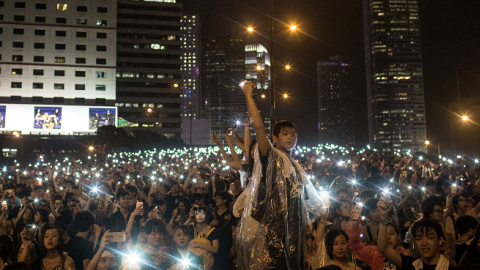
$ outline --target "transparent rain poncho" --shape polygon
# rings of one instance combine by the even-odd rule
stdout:
[[[295,160],[291,160],[283,153],[275,148],[270,143],[265,181],[262,181],[262,166],[257,146],[254,157],[255,161],[251,181],[246,190],[247,196],[239,228],[236,233],[237,245],[237,262],[240,269],[305,269],[307,261],[305,232],[308,224],[319,218],[325,209],[321,198],[301,167]]]

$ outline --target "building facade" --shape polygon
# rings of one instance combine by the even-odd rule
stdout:
[[[58,135],[93,134],[98,127],[104,125],[115,125],[116,119],[115,99],[116,45],[116,1],[98,0],[87,0],[81,1],[65,0],[60,3],[49,1],[20,1],[0,1],[0,70],[1,74],[0,85],[0,131],[13,131],[24,134],[47,134]]]
[[[318,98],[318,115],[319,143],[324,144],[334,144],[346,147],[355,147],[355,134],[354,130],[355,120],[355,111],[351,109],[354,107],[355,101],[353,97],[353,90],[352,77],[353,67],[351,62],[339,56],[332,56],[329,60],[317,62]]]
[[[117,11],[117,104],[119,111],[119,117],[129,122],[130,128],[153,131],[169,138],[180,138],[181,133],[182,113],[181,105],[182,99],[181,79],[182,55],[182,26],[183,8],[182,4],[175,0],[149,1],[118,0]]]
[[[409,150],[412,152],[425,151],[426,128],[422,60],[418,4],[418,0],[399,0],[395,1],[383,0],[363,0],[364,6],[365,49],[366,61],[367,89],[369,128],[369,142],[380,152]]]
[[[237,38],[221,38],[217,39],[211,39],[202,44],[202,72],[201,70],[202,94],[201,104],[202,112],[202,116],[210,120],[211,131],[217,135],[221,141],[224,141],[224,135],[229,128],[234,128],[237,122],[246,119],[247,113],[245,98],[239,85],[245,78],[245,45],[243,39]]]
[[[271,92],[270,83],[271,81],[270,56],[266,48],[260,44],[251,44],[245,46],[245,60],[246,80],[256,83],[256,88],[253,93],[253,97],[256,103],[264,122],[266,134],[270,134],[270,110]]]

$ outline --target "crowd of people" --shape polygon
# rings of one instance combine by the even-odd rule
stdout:
[[[111,153],[102,161],[94,156],[81,160],[47,160],[34,164],[12,164],[2,168],[0,191],[2,198],[0,218],[0,269],[89,269],[160,269],[169,270],[192,269],[218,270],[239,269],[370,269],[375,270],[406,269],[480,269],[480,231],[477,227],[480,216],[480,167],[475,167],[476,161],[464,156],[433,163],[427,155],[420,153],[401,155],[390,153],[379,154],[373,149],[352,150],[333,145],[321,145],[312,148],[296,147],[297,130],[293,124],[283,121],[278,123],[273,134],[276,149],[290,149],[288,159],[276,161],[277,165],[269,163],[275,156],[273,148],[265,147],[265,139],[260,138],[258,118],[250,118],[258,138],[250,139],[251,123],[247,120],[241,125],[244,130],[224,134],[228,149],[224,148],[216,135],[213,139],[217,146],[190,149],[156,150],[133,153]],[[268,180],[272,174],[281,174],[280,170],[289,160],[293,165],[292,175],[305,175],[290,185]],[[270,193],[282,193],[282,184],[288,191],[288,203]],[[250,114],[253,105],[249,101],[249,92],[244,89]],[[321,199],[320,203],[310,203],[316,197]],[[305,190],[297,186],[314,187]],[[262,242],[260,235],[267,235]]]

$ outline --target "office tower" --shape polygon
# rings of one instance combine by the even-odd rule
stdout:
[[[245,45],[243,39],[239,38],[221,38],[217,39],[210,39],[202,45],[202,70],[201,74],[202,78],[202,113],[205,118],[210,119],[211,131],[218,135],[221,141],[224,141],[224,135],[229,128],[234,128],[237,121],[242,121],[246,119],[247,113],[245,98],[239,85],[245,78]]]
[[[180,138],[181,130],[181,96],[182,92],[181,88],[182,44],[181,20],[183,16],[182,4],[175,0],[153,1],[142,1],[118,0],[117,11],[117,103],[119,110],[119,116],[129,122],[133,129],[153,131],[169,138]]]
[[[256,88],[253,93],[253,97],[256,103],[264,122],[266,133],[270,135],[270,84],[271,76],[270,67],[271,65],[270,60],[270,56],[266,48],[260,44],[251,44],[245,46],[245,60],[246,80],[256,83]]]
[[[6,134],[57,135],[80,135],[95,134],[97,127],[116,124],[115,94],[116,46],[116,1],[104,1],[87,0],[81,1],[65,0],[60,3],[49,1],[20,1],[0,1],[0,70],[1,74],[0,91],[0,131]]]
[[[319,143],[326,144],[326,143],[339,145],[345,147],[353,147],[355,144],[355,130],[354,132],[355,117],[353,93],[352,74],[353,68],[351,62],[339,56],[331,56],[328,61],[317,61],[318,97],[319,110],[318,113]]]
[[[379,152],[411,150],[411,153],[425,150],[426,129],[422,61],[418,4],[418,0],[399,0],[395,1],[383,0],[364,0],[364,21],[367,87],[368,116],[369,120],[369,136],[370,142]]]

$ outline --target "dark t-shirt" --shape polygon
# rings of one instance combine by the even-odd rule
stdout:
[[[68,254],[68,256],[72,258],[75,264],[75,270],[82,270],[84,269],[83,265],[83,261],[88,259],[92,259],[94,255],[93,245],[94,244],[80,237],[74,236],[69,240],[65,246],[65,250]]]
[[[464,254],[467,250],[467,246],[468,247],[466,243],[462,244],[456,244],[455,249],[455,258],[454,258],[457,264],[458,264],[460,260]]]
[[[415,270],[413,263],[417,260],[414,258],[409,256],[401,255],[402,261],[402,270]],[[429,265],[424,263],[423,266],[424,266],[423,270],[435,270],[435,269],[437,265]],[[450,265],[449,266],[448,270],[456,270],[456,268],[454,266]]]
[[[213,240],[218,240],[219,238],[219,233],[217,229],[214,229],[209,235],[207,238],[207,240],[209,240],[212,245]],[[193,225],[189,225],[190,233],[190,238],[192,241],[195,237],[194,238],[195,233],[195,229]]]

